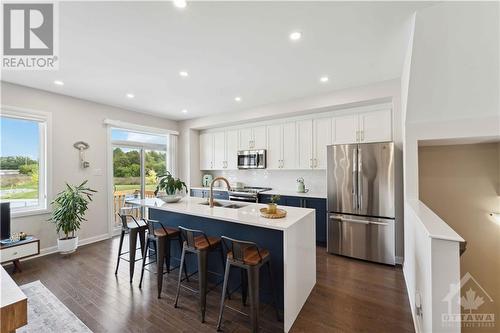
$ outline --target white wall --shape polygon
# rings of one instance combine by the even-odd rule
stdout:
[[[53,154],[51,163],[53,179],[49,179],[54,194],[62,190],[65,182],[76,184],[85,179],[89,179],[89,186],[98,190],[86,216],[88,221],[83,224],[79,235],[80,239],[97,239],[108,236],[108,215],[107,196],[112,194],[107,187],[107,179],[113,175],[107,175],[106,160],[107,156],[106,147],[107,142],[106,128],[102,121],[106,118],[152,127],[177,130],[177,122],[139,113],[95,103],[88,101],[8,83],[1,82],[1,105],[50,112],[52,116],[52,134]],[[57,238],[54,226],[46,221],[49,215],[36,215],[27,217],[20,217],[12,220],[12,232],[24,231],[40,238],[42,249],[49,249],[56,245]],[[73,143],[80,140],[90,143],[90,149],[86,151],[86,158],[91,164],[90,168],[83,170],[79,167],[78,151],[73,147]],[[96,169],[100,169],[103,175],[96,175]]]
[[[405,256],[404,269],[412,310],[415,316],[415,298],[417,294],[422,295],[423,316],[417,318],[416,328],[423,332],[460,331],[456,328],[442,328],[441,314],[446,311],[446,304],[441,300],[451,283],[457,283],[460,279],[457,241],[461,238],[443,220],[422,216],[411,202],[418,202],[418,140],[459,139],[500,136],[499,81],[499,4],[494,2],[485,3],[477,2],[451,2],[436,5],[417,11],[410,64],[404,140],[405,200]],[[460,313],[458,305],[454,304],[454,310]]]
[[[383,102],[392,102],[393,108],[393,133],[395,145],[395,164],[396,218],[397,222],[396,233],[396,256],[401,258],[403,254],[403,195],[402,138],[401,95],[401,79],[396,79],[363,86],[334,91],[327,94],[269,105],[240,112],[226,113],[179,122],[180,139],[185,150],[179,162],[180,174],[191,186],[200,186],[202,173],[199,169],[199,137],[198,130],[235,125],[272,119],[336,110],[340,110],[352,107],[376,104]],[[270,187],[281,190],[294,189],[296,177],[304,177],[308,186],[314,191],[325,189],[326,175],[325,171],[283,171],[267,171],[251,173],[246,173],[238,171],[226,173],[231,179],[258,186],[268,186],[266,182],[259,180],[263,177],[271,183]]]

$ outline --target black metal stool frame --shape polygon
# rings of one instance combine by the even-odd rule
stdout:
[[[215,244],[211,244],[209,239],[205,233],[201,230],[190,229],[179,226],[183,243],[181,259],[181,265],[185,265],[186,254],[196,254],[198,261],[198,270],[188,276],[192,276],[198,272],[198,282],[199,286],[198,290],[195,290],[186,286],[181,285],[181,275],[179,275],[176,296],[174,306],[176,309],[178,306],[178,301],[181,286],[186,289],[199,294],[199,303],[201,318],[201,323],[205,322],[206,304],[206,294],[210,291],[214,289],[224,281],[222,280],[216,283],[214,287],[207,289],[207,272],[222,277],[219,273],[208,271],[207,266],[207,259],[209,251],[220,251],[222,263],[222,267],[224,270],[224,258],[222,246],[215,246]],[[205,249],[197,249],[195,245],[195,234],[202,235],[209,246]]]
[[[277,320],[280,321],[280,316],[277,304],[277,298],[274,286],[274,278],[271,265],[270,255],[263,257],[257,244],[253,242],[238,240],[224,236],[221,237],[223,247],[226,251],[226,253],[231,252],[232,258],[227,255],[224,280],[221,296],[221,301],[218,321],[217,326],[217,331],[221,330],[223,311],[225,307],[247,316],[249,315],[224,304],[227,292],[230,271],[233,266],[242,269],[242,301],[244,306],[246,304],[247,292],[250,299],[250,318],[252,326],[252,332],[258,332],[259,314],[259,294],[260,290],[259,285],[260,284],[259,277],[260,267],[267,265],[270,281],[273,297],[273,301],[276,312]],[[253,265],[245,263],[245,252],[249,249],[255,249],[259,257],[259,262]],[[247,273],[245,277],[244,270]]]
[[[171,247],[171,240],[178,240],[180,248],[182,250],[182,240],[180,236],[171,236],[163,224],[157,220],[147,219],[146,221],[148,229],[148,234],[146,240],[146,245],[144,249],[143,258],[139,288],[142,288],[142,283],[145,270],[157,274],[158,299],[161,295],[164,274],[170,274],[171,270],[179,269],[181,265],[171,267],[170,263],[171,259],[170,251]],[[157,271],[153,272],[145,267],[153,263],[157,263]],[[162,229],[166,236],[155,236],[155,229]],[[155,251],[154,255],[148,254],[150,243],[154,245]],[[189,281],[188,278],[186,266],[184,262],[184,267],[185,279]],[[146,258],[151,258],[153,255],[157,260],[146,262]],[[164,260],[166,265],[166,272],[163,271],[163,264]],[[180,261],[177,257],[172,259]],[[156,228],[156,226],[160,226],[162,228]],[[178,275],[182,275],[181,270]]]
[[[115,271],[115,275],[119,274],[118,273],[119,265],[121,260],[129,262],[130,276],[130,282],[132,282],[135,261],[136,262],[143,259],[141,258],[135,259],[135,251],[140,250],[141,250],[141,256],[144,250],[145,240],[143,236],[147,227],[147,223],[142,219],[139,220],[144,222],[144,225],[141,225],[133,215],[129,214],[123,214],[117,213],[121,220],[122,226],[120,235],[119,248],[117,262]],[[130,247],[128,251],[122,253],[122,249],[124,237],[126,233],[129,233],[129,237],[133,237],[137,238],[137,234],[139,232],[140,247],[132,249]],[[131,232],[130,228],[127,222],[127,218],[131,218],[136,225],[138,230],[137,233]],[[121,257],[126,254],[131,255],[129,256],[134,258],[132,261],[129,259]],[[137,244],[132,239],[129,243]],[[133,253],[129,252],[134,251]],[[133,209],[132,207],[129,209]]]

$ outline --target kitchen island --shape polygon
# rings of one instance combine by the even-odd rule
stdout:
[[[181,226],[189,228],[202,230],[209,236],[226,236],[237,239],[255,242],[261,247],[270,251],[274,275],[276,291],[278,295],[278,307],[282,309],[284,322],[284,331],[288,332],[300,311],[316,282],[316,262],[315,213],[314,209],[291,207],[280,207],[287,211],[287,217],[280,219],[267,219],[260,216],[260,209],[267,206],[263,204],[252,204],[228,201],[217,201],[226,207],[208,207],[206,199],[190,197],[186,197],[176,203],[166,203],[159,199],[140,199],[128,200],[127,203],[148,208],[150,219],[158,220],[166,226],[176,227]],[[271,302],[270,284],[267,274],[261,274],[261,284],[260,297],[263,302]],[[223,269],[219,260],[209,258],[209,270],[222,273]],[[230,284],[230,289],[236,288],[239,284],[238,274],[232,274],[233,278]],[[178,256],[179,248],[172,243],[171,256]],[[188,265],[197,267],[194,262]],[[230,204],[236,207],[229,208]]]

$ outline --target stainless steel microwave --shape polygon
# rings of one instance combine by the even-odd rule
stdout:
[[[238,152],[237,157],[238,161],[237,164],[239,169],[266,169],[266,150],[243,150]]]

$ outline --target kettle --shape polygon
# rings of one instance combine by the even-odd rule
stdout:
[[[204,176],[203,174],[202,182],[202,186],[205,187],[209,187],[211,182],[212,182],[213,178],[213,176],[209,174],[205,174]]]
[[[309,191],[310,190],[305,188],[304,179],[301,177],[296,180],[297,182],[297,192],[300,193],[305,193]]]

